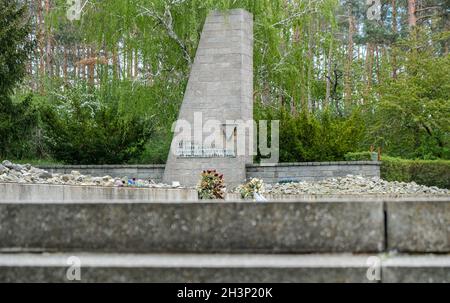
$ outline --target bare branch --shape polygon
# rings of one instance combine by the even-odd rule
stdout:
[[[169,37],[175,41],[179,46],[182,50],[183,54],[183,58],[188,62],[189,66],[192,64],[192,60],[188,51],[187,47],[178,36],[175,32],[173,26],[173,19],[170,11],[170,7],[166,4],[164,15],[162,16],[151,10],[145,7],[140,6],[143,11],[140,15],[146,15],[151,17],[155,19],[163,26],[167,33]]]

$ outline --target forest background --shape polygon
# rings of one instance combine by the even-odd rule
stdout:
[[[165,163],[172,137],[171,124],[176,120],[206,15],[213,9],[244,8],[254,14],[254,119],[280,120],[280,160],[286,162],[347,160],[350,152],[368,151],[370,146],[381,147],[384,155],[406,159],[438,160],[446,165],[440,176],[449,179],[450,139],[450,0],[395,0],[381,1],[380,20],[368,17],[369,4],[361,0],[177,0],[81,1],[82,9],[79,20],[69,20],[66,15],[71,6],[64,0],[35,0],[19,1],[0,0],[0,158],[37,163],[90,164]]]

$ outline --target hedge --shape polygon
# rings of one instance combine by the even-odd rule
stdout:
[[[437,186],[437,187],[450,189],[450,160],[409,160],[384,156],[383,156],[380,170],[381,178],[388,181],[394,181],[413,182],[429,186]]]
[[[373,160],[372,157],[372,156],[377,157],[377,153],[376,152],[372,153],[368,151],[364,152],[351,152],[347,153],[344,155],[344,159],[347,161],[369,161]]]

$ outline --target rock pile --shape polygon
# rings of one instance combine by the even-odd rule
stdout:
[[[408,183],[395,181],[391,182],[386,181],[379,178],[366,178],[361,176],[349,175],[345,177],[331,178],[320,181],[280,183],[272,185],[270,184],[265,184],[265,194],[311,195],[330,194],[416,194],[449,195],[450,190],[436,187],[429,187],[412,182]],[[0,183],[10,182],[19,183],[51,184],[68,185],[101,186],[118,186],[154,188],[167,188],[180,187],[179,184],[170,185],[161,183],[157,183],[151,180],[133,179],[107,176],[99,177],[84,175],[77,171],[73,171],[69,174],[63,174],[51,173],[42,169],[34,167],[29,164],[16,164],[6,160],[0,164]]]
[[[29,164],[16,164],[6,160],[0,164],[0,183],[8,182],[21,183],[49,184],[70,185],[101,186],[116,186],[120,187],[124,186],[133,187],[162,188],[180,187],[155,182],[151,180],[133,179],[128,179],[127,177],[119,178],[114,178],[110,176],[96,177],[88,175],[83,175],[77,171],[73,171],[69,174],[54,174],[39,168],[34,167]]]
[[[449,189],[441,189],[435,186],[429,187],[417,184],[414,182],[407,183],[394,181],[395,182],[389,182],[376,177],[372,178],[367,178],[360,176],[348,175],[345,177],[331,178],[320,181],[308,182],[297,182],[278,184],[273,185],[267,184],[265,189],[265,193],[276,194],[282,194],[297,195],[310,194],[314,195],[323,194],[425,194],[440,195],[450,194]]]

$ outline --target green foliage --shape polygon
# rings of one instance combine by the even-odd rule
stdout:
[[[156,164],[163,164],[166,162],[167,158],[169,152],[172,139],[172,133],[169,131],[164,132],[166,133],[162,132],[157,134],[147,141],[144,147],[144,149],[141,155],[138,159],[136,159],[131,163],[136,163],[149,164],[147,163]]]
[[[280,159],[282,162],[325,161],[343,160],[345,154],[355,149],[364,134],[364,124],[360,117],[359,113],[355,112],[350,116],[345,118],[334,116],[328,111],[314,114],[310,114],[303,112],[295,116],[289,114],[281,110],[280,117]]]
[[[224,199],[224,181],[223,174],[219,174],[216,170],[207,170],[202,172],[200,181],[197,188],[198,195],[200,199]]]
[[[333,33],[337,26],[335,14],[338,6],[338,0],[306,1],[262,0],[219,0],[168,1],[162,0],[150,1],[132,0],[130,1],[101,1],[93,5],[87,4],[84,9],[82,18],[74,24],[85,40],[104,47],[109,51],[117,51],[117,45],[121,43],[123,53],[127,54],[138,48],[142,56],[143,62],[150,63],[149,70],[160,78],[166,78],[166,92],[175,91],[183,93],[191,64],[193,60],[207,14],[214,9],[224,10],[236,8],[245,8],[254,15],[254,66],[256,98],[271,102],[273,95],[286,99],[293,99],[293,106],[300,108],[304,107],[304,92],[324,96],[324,81],[315,79],[312,55],[321,55],[319,51],[323,47],[337,49],[338,45],[337,40]],[[317,19],[326,24],[327,30],[316,30],[320,25]],[[296,28],[298,38],[293,39],[293,28]],[[55,10],[54,15],[63,14],[64,10]],[[312,42],[318,43],[318,47],[310,48]],[[312,48],[315,53],[307,53]]]
[[[87,2],[83,9],[81,20],[70,22],[66,19],[67,0],[52,0],[50,13],[43,12],[45,21],[29,36],[30,24],[26,22],[25,9],[5,0],[0,0],[0,156],[16,158],[50,157],[69,163],[165,163],[172,136],[170,131],[172,122],[176,120],[206,15],[213,9],[245,8],[254,16],[254,83],[255,119],[280,119],[280,161],[327,161],[363,158],[368,155],[347,155],[348,152],[367,149],[370,145],[382,146],[385,153],[405,158],[450,159],[450,58],[448,54],[449,32],[445,30],[445,18],[424,19],[424,29],[411,33],[406,25],[406,1],[397,1],[398,27],[394,34],[391,4],[383,5],[381,22],[367,21],[366,6],[362,1],[238,0],[145,1],[141,0]],[[25,61],[32,46],[26,36],[35,37],[39,27],[44,50],[34,53],[32,63],[35,86],[16,96],[13,102],[9,98],[25,72]],[[354,55],[349,64],[352,95],[344,102],[345,71],[348,61],[348,8],[350,4],[356,28],[352,46]],[[95,64],[95,84],[85,87],[85,77],[76,62],[92,55],[108,57],[108,64]],[[66,58],[69,62],[67,79],[61,76]],[[55,71],[50,78],[48,70],[46,55]],[[53,49],[48,55],[45,43],[49,41]],[[395,59],[397,78],[391,77]]]
[[[446,188],[450,189],[450,160],[408,160],[397,158],[387,157],[383,157],[381,167],[381,178],[382,178],[388,181],[396,181],[411,182],[413,181],[419,184],[430,186],[436,186],[442,188]]]
[[[120,108],[119,98],[106,94],[102,91],[80,85],[66,90],[63,95],[56,95],[53,103],[43,109],[43,117],[46,127],[47,143],[54,159],[68,163],[79,164],[102,164],[123,163],[141,154],[145,143],[153,131],[152,120],[145,116],[127,115],[125,111]]]
[[[246,199],[249,198],[254,199],[255,193],[262,194],[264,191],[264,185],[263,180],[256,178],[252,178],[252,179],[245,183],[237,187],[237,192],[239,192],[242,199]]]
[[[18,5],[16,1],[0,0],[0,97],[1,107],[5,106],[4,101],[12,94],[17,83],[21,81],[25,75],[26,70],[25,66],[29,55],[32,51],[33,43],[28,37],[31,31],[30,19],[27,16],[27,7]]]
[[[9,99],[5,99],[0,109],[0,157],[3,158],[17,159],[37,156],[42,155],[45,149],[39,141],[40,137],[39,121],[40,121],[39,109],[33,104],[33,99],[32,95],[28,95],[22,100],[17,102],[13,102]]]
[[[31,29],[29,20],[26,13],[28,9],[24,6],[20,6],[14,1],[0,0],[0,157],[21,157],[26,156],[32,147],[28,140],[32,134],[38,118],[34,109],[31,105],[31,100],[29,96],[16,103],[11,100],[11,96],[18,83],[22,81],[26,71],[25,67],[28,56],[31,52],[33,44],[28,37]]]
[[[371,161],[375,159],[376,161],[377,157],[377,153],[375,152],[371,152],[367,151],[365,152],[350,152],[345,154],[344,156],[344,160],[349,161]]]
[[[406,158],[436,159],[437,158],[450,159],[450,55],[444,56],[435,56],[437,42],[443,39],[443,36],[437,36],[427,32],[420,31],[413,34],[410,39],[402,42],[405,69],[401,71],[396,79],[388,78],[379,88],[380,102],[374,105],[373,126],[369,135],[373,137],[376,145],[384,145],[385,152],[393,156],[400,156]]]

